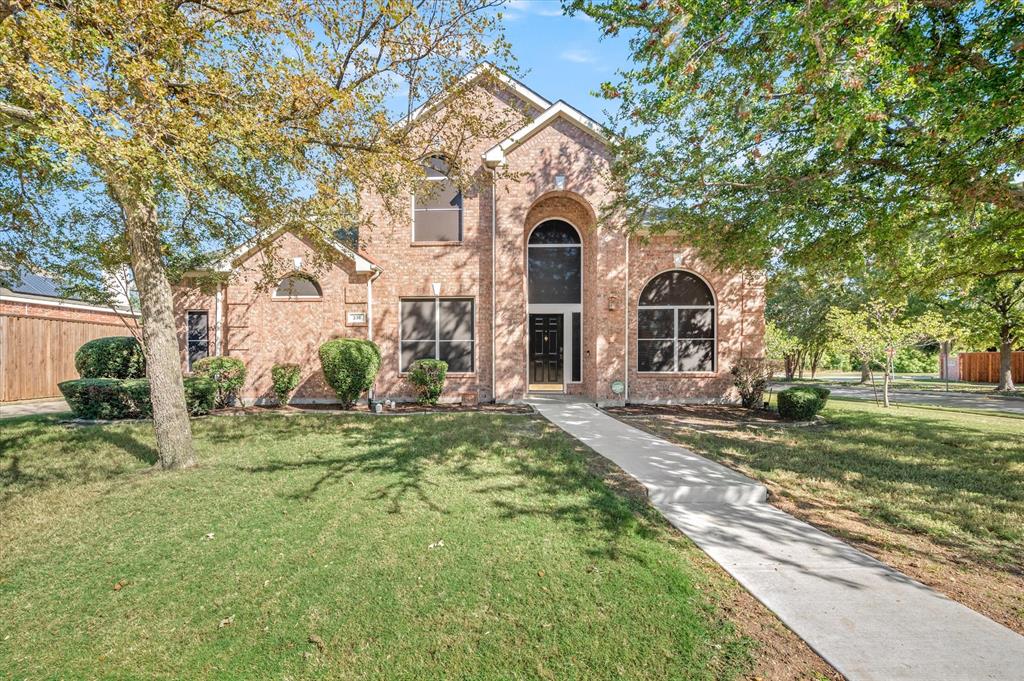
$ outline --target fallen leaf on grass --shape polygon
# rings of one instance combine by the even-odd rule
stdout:
[[[122,579],[115,583],[112,587],[114,591],[119,591],[123,588],[128,585],[128,579]]]
[[[308,636],[308,641],[316,646],[319,652],[324,652],[325,644],[321,637],[315,634],[312,634]]]
[[[203,538],[203,540],[212,540],[215,536],[213,532],[211,532],[206,534]]]
[[[224,628],[233,624],[235,616],[231,614],[231,616],[221,620],[217,628]]]
[[[442,547],[445,545],[443,540],[439,540],[439,541],[432,543],[428,546],[428,549],[434,549]]]

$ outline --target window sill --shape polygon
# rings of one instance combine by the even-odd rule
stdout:
[[[449,247],[462,246],[465,241],[460,240],[458,241],[410,241],[410,247]]]

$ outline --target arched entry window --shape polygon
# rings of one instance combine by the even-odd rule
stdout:
[[[579,304],[581,300],[582,271],[580,235],[573,226],[563,220],[548,220],[535,228],[529,237],[528,248],[528,287],[530,304]]]
[[[413,197],[413,240],[417,242],[462,241],[462,193],[450,178],[450,165],[444,157],[435,155],[427,158],[422,165],[428,182],[426,191]]]
[[[273,296],[275,299],[302,300],[318,299],[322,297],[322,291],[317,281],[307,275],[300,273],[295,273],[284,278],[280,281]]]
[[[637,358],[638,370],[642,372],[712,372],[716,370],[716,316],[714,296],[706,283],[696,275],[682,270],[672,270],[656,276],[645,287],[640,295],[638,311],[638,345]]]

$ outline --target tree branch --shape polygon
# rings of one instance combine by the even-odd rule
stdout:
[[[38,113],[31,110],[4,102],[0,102],[0,116],[15,120],[20,123],[31,123],[38,119]]]

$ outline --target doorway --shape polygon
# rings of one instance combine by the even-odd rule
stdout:
[[[530,392],[562,392],[564,388],[564,314],[529,314],[530,327],[529,346],[530,367],[529,388]]]

